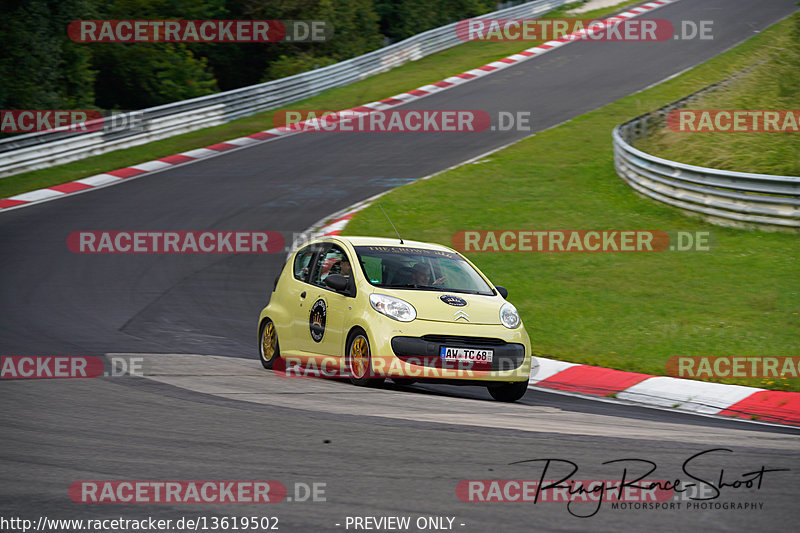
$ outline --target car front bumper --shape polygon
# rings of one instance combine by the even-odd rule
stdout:
[[[378,376],[418,379],[437,379],[511,382],[528,380],[531,369],[531,352],[529,336],[522,325],[512,330],[499,325],[490,325],[428,321],[419,319],[410,323],[382,320],[370,324],[369,338],[372,343],[373,372]],[[458,348],[489,349],[493,351],[492,363],[444,361],[439,354],[442,346]]]

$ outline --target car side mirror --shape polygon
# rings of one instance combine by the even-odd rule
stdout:
[[[506,299],[508,295],[508,291],[505,287],[501,286],[495,286],[495,288],[501,296],[505,299]]]
[[[343,292],[348,288],[349,282],[349,278],[344,276],[340,274],[329,274],[325,279],[325,284],[329,287],[338,292]]]

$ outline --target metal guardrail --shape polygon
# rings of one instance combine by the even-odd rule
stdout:
[[[216,125],[305,99],[331,88],[343,86],[462,43],[456,33],[456,22],[415,35],[394,44],[336,64],[291,76],[255,85],[142,110],[142,121],[139,128],[113,132],[101,131],[88,133],[57,131],[30,133],[0,141],[0,178],[22,172],[39,169],[153,141]],[[528,18],[540,16],[565,4],[571,0],[536,0],[490,13],[475,18]]]
[[[672,110],[682,107],[701,94],[717,88],[715,84],[657,110],[637,117],[615,127],[612,133],[615,165],[618,175],[637,192],[650,198],[701,216],[709,222],[727,226],[746,227],[758,227],[765,229],[785,228],[800,231],[800,177],[745,173],[701,167],[668,160],[648,154],[631,146],[634,141],[645,136],[649,130],[661,125]]]

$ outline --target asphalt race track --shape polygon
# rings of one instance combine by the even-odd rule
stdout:
[[[281,379],[262,369],[256,358],[256,318],[285,255],[79,255],[66,249],[67,234],[83,230],[224,230],[300,232],[326,215],[392,187],[451,166],[528,135],[514,130],[476,133],[301,134],[231,152],[87,193],[0,213],[0,355],[83,355],[128,354],[145,359],[146,377],[0,382],[0,516],[60,518],[278,516],[281,531],[345,531],[346,516],[451,516],[458,531],[606,531],[635,528],[656,531],[790,531],[798,524],[798,434],[797,430],[588,400],[533,389],[515,406],[493,402],[483,389],[427,385],[364,390],[335,381]],[[536,131],[547,128],[644,88],[717,55],[796,10],[796,0],[684,0],[654,11],[653,18],[714,21],[714,39],[649,43],[579,42],[405,106],[420,109],[483,109],[493,116],[499,111],[531,111]],[[732,482],[762,468],[792,470],[764,474],[760,488],[725,487],[715,502],[756,504],[756,509],[701,508],[613,510],[608,502],[590,518],[591,507],[567,507],[566,503],[466,503],[455,497],[459,480],[539,478],[542,463],[513,463],[543,458],[568,459],[580,465],[575,479],[618,479],[623,467],[601,463],[616,459],[647,459],[658,465],[650,479],[688,479],[681,466],[693,455],[712,448],[729,448],[694,461],[697,477]],[[296,483],[326,483],[326,500],[258,505],[97,505],[72,503],[67,495],[70,484],[79,480],[150,480],[279,480],[288,487]]]

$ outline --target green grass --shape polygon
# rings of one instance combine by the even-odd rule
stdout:
[[[217,126],[150,143],[97,156],[54,167],[19,174],[0,179],[0,198],[71,181],[175,154],[268,129],[274,126],[272,119],[276,111],[290,109],[346,109],[399,94],[485,64],[540,44],[536,42],[475,42],[462,44],[350,85],[326,91],[314,97],[296,103]],[[639,0],[632,0],[616,6],[579,15],[581,19],[596,17],[615,12],[628,5],[639,3]],[[564,6],[562,10],[553,11],[543,18],[565,18]]]
[[[691,164],[729,170],[792,176],[800,176],[800,133],[785,132],[739,133],[695,133],[679,132],[663,127],[656,130],[649,136],[637,142],[636,147],[646,152],[669,159]],[[765,44],[752,58],[758,63],[718,90],[705,94],[689,104],[688,109],[800,109],[800,16],[794,15],[794,31],[782,32],[776,40]]]
[[[527,139],[490,156],[481,164],[469,164],[399,188],[382,197],[381,203],[405,238],[450,244],[454,232],[467,229],[631,229],[702,230],[712,232],[715,246],[711,252],[611,253],[472,253],[468,256],[496,283],[509,287],[509,298],[521,311],[536,354],[567,361],[663,375],[668,357],[680,355],[707,355],[784,356],[800,354],[800,247],[796,234],[736,230],[709,225],[669,207],[636,195],[614,172],[610,134],[614,126],[644,112],[658,108],[752,64],[773,37],[781,38],[789,32],[792,23],[787,19],[724,54],[663,84],[630,96]],[[394,235],[377,206],[372,206],[357,214],[345,230],[348,235]],[[800,391],[799,380],[749,380],[726,380],[726,382]]]

